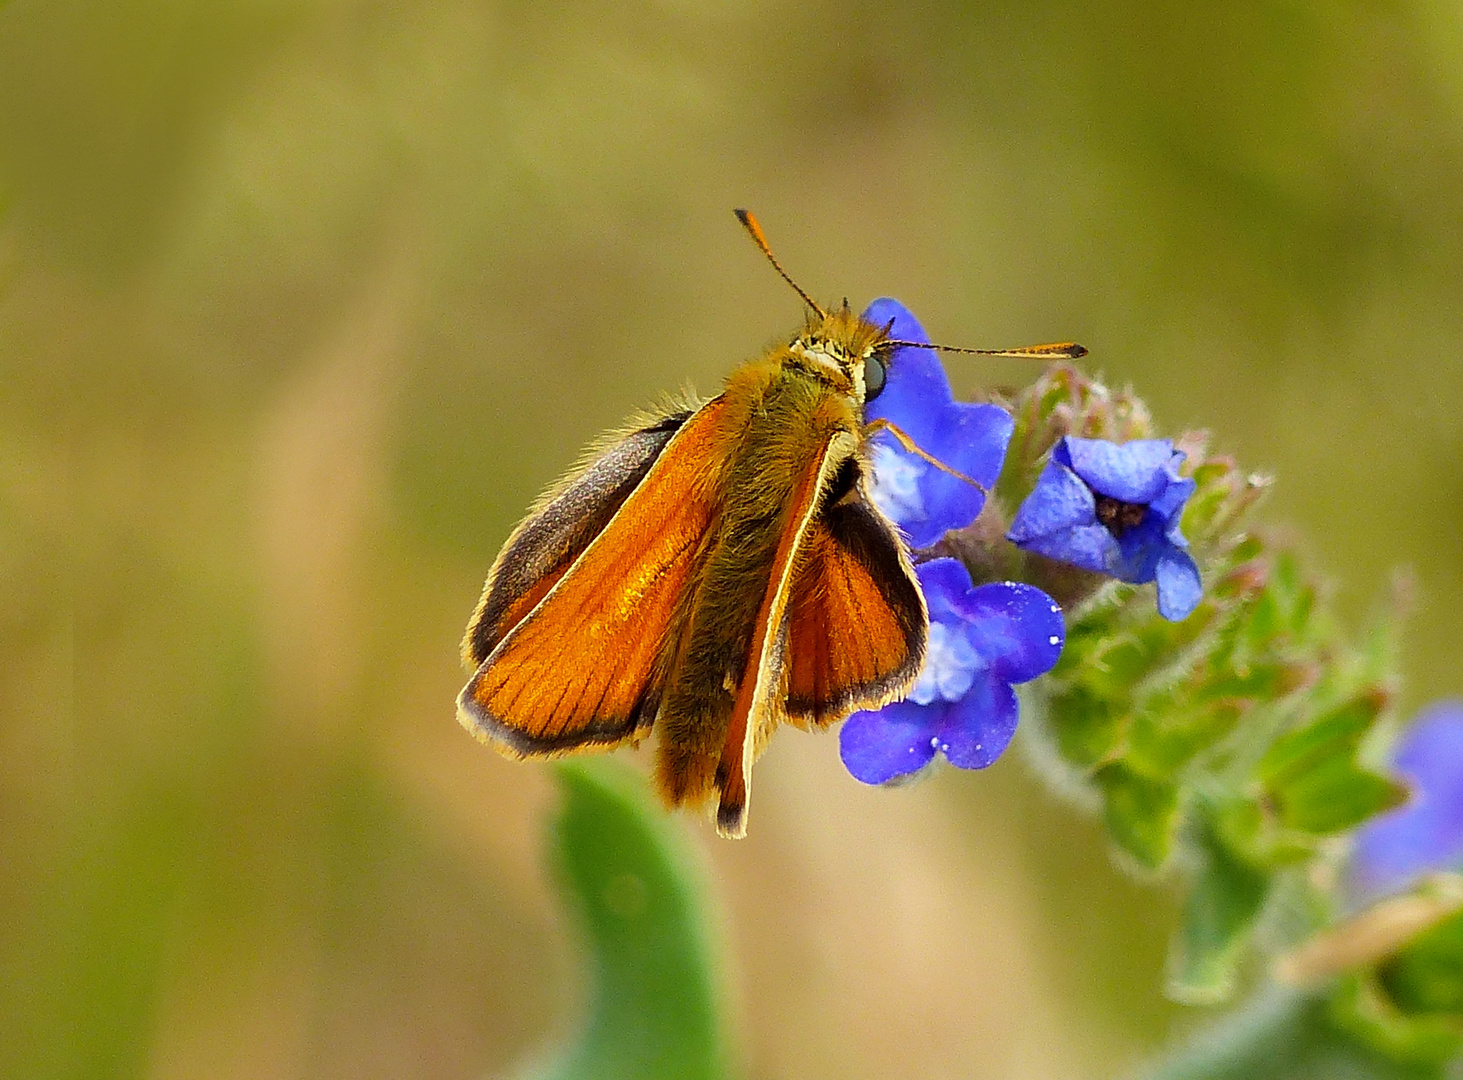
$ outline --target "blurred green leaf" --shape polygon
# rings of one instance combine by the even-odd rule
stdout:
[[[1378,974],[1379,981],[1400,1008],[1409,1012],[1456,1014],[1460,1032],[1463,1032],[1463,912],[1414,939],[1405,949],[1382,966]]]
[[[1405,1065],[1383,1057],[1334,1025],[1324,998],[1272,990],[1195,1041],[1193,1045],[1145,1075],[1145,1080],[1435,1080],[1446,1074],[1436,1065]]]
[[[1176,702],[1174,694],[1162,694],[1146,702],[1132,725],[1129,753],[1134,762],[1147,771],[1171,776],[1201,751],[1218,743],[1229,734],[1244,713],[1241,701],[1229,700],[1192,705]]]
[[[1259,764],[1258,771],[1261,778],[1276,785],[1284,785],[1309,769],[1335,755],[1350,755],[1380,714],[1382,703],[1375,695],[1366,695],[1339,706],[1308,724],[1277,739]]]
[[[1204,861],[1185,904],[1182,921],[1170,960],[1169,993],[1178,1000],[1196,1004],[1220,1001],[1232,992],[1235,967],[1269,891],[1270,875],[1236,856],[1211,830],[1204,828],[1201,846]]]
[[[1069,762],[1085,768],[1097,765],[1112,755],[1122,741],[1125,716],[1107,700],[1079,685],[1052,699],[1050,706],[1053,733],[1062,757]]]
[[[1259,763],[1257,772],[1268,788],[1283,825],[1317,834],[1339,832],[1403,802],[1407,793],[1404,785],[1359,767],[1355,761],[1356,750],[1388,704],[1389,694],[1376,686],[1276,740]]]
[[[1407,1012],[1390,996],[1372,970],[1343,978],[1332,992],[1330,1013],[1334,1023],[1360,1042],[1388,1058],[1417,1068],[1420,1075],[1429,1076],[1457,1059],[1463,1040],[1463,1027],[1456,1016],[1428,1011]]]
[[[554,831],[555,855],[562,887],[585,932],[591,967],[588,1020],[581,1033],[559,1060],[532,1073],[536,1080],[709,1080],[726,1076],[724,1045],[698,888],[686,857],[667,826],[646,804],[638,782],[608,761],[561,764],[558,774],[565,804]]]
[[[1174,785],[1139,774],[1120,762],[1097,771],[1095,777],[1105,796],[1105,817],[1114,841],[1148,869],[1157,869],[1165,864],[1172,850],[1178,821],[1178,791]]]

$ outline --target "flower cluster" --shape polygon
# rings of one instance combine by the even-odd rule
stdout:
[[[918,578],[929,609],[930,631],[924,668],[905,700],[848,718],[841,733],[841,756],[853,776],[867,783],[883,783],[920,771],[940,755],[961,768],[983,768],[995,761],[1009,744],[1018,721],[1015,687],[1052,669],[1064,644],[1061,608],[1045,593],[1031,585],[1000,580],[975,586],[964,563],[928,550],[976,521],[1001,474],[1014,425],[1010,413],[996,405],[955,402],[941,362],[930,348],[900,347],[891,355],[885,389],[867,408],[867,420],[886,420],[928,455],[974,484],[905,449],[886,432],[873,437],[871,499],[900,528],[916,553]],[[1184,459],[1169,441],[1143,440],[1121,444],[1067,436],[1053,449],[1049,464],[1016,515],[1007,538],[1021,548],[1129,582],[1157,584],[1160,614],[1171,620],[1184,619],[1200,600],[1199,574],[1179,528],[1180,515],[1195,483],[1177,472]],[[929,343],[915,316],[894,299],[876,299],[862,315],[867,322],[888,327],[894,340]]]

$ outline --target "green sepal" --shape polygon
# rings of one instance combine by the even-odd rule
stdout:
[[[1402,804],[1409,797],[1406,785],[1361,768],[1346,759],[1334,758],[1318,764],[1286,785],[1275,789],[1272,796],[1281,822],[1291,828],[1319,835],[1333,834],[1355,827],[1372,816]]]
[[[1270,565],[1266,587],[1259,593],[1250,609],[1247,627],[1250,642],[1257,647],[1281,637],[1289,638],[1299,643],[1308,643],[1317,637],[1317,631],[1323,629],[1314,618],[1317,608],[1316,588],[1306,575],[1294,551],[1281,549],[1275,553]]]
[[[1123,742],[1126,730],[1126,716],[1113,703],[1082,686],[1077,686],[1051,699],[1048,704],[1051,731],[1061,757],[1070,764],[1085,768],[1094,767],[1111,758]]]
[[[1210,823],[1217,839],[1240,859],[1254,865],[1277,869],[1302,863],[1317,856],[1319,842],[1315,837],[1283,827],[1268,804],[1253,795],[1245,794],[1216,799],[1209,807]]]
[[[1316,834],[1328,834],[1348,829],[1376,814],[1400,804],[1407,798],[1407,788],[1398,782],[1365,769],[1356,763],[1356,753],[1391,699],[1389,694],[1374,686],[1311,721],[1279,737],[1260,760],[1256,774],[1265,785],[1280,821],[1289,827]]]
[[[1313,720],[1277,738],[1259,762],[1256,775],[1273,787],[1284,786],[1318,765],[1335,756],[1352,756],[1387,704],[1385,692],[1373,690],[1335,707]]]
[[[1173,776],[1195,756],[1225,739],[1244,715],[1246,703],[1233,698],[1195,704],[1183,701],[1172,694],[1162,694],[1145,702],[1132,724],[1128,741],[1128,756],[1136,766],[1151,774]]]
[[[720,1080],[726,1076],[724,1041],[699,888],[686,853],[663,816],[645,803],[642,782],[622,766],[604,760],[564,763],[556,768],[564,803],[553,833],[554,862],[565,899],[586,936],[591,965],[587,1022],[578,1037],[551,1064],[530,1071],[531,1080]]]

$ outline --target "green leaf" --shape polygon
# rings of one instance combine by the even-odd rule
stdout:
[[[1186,901],[1181,924],[1170,955],[1169,994],[1176,999],[1191,1004],[1215,1003],[1231,995],[1235,980],[1234,969],[1271,887],[1269,874],[1236,856],[1206,825],[1202,834],[1203,862]]]
[[[1363,694],[1276,740],[1259,763],[1258,772],[1261,778],[1275,786],[1285,785],[1306,771],[1334,756],[1354,754],[1362,739],[1376,721],[1385,703],[1385,694],[1379,690]]]
[[[1404,1011],[1389,995],[1372,971],[1342,979],[1332,994],[1331,1015],[1335,1023],[1360,1041],[1393,1060],[1410,1064],[1421,1069],[1436,1068],[1456,1059],[1463,1044],[1463,1026],[1457,1017],[1445,1013]]]
[[[1196,701],[1211,702],[1239,699],[1279,701],[1315,678],[1315,666],[1302,662],[1273,661],[1248,664],[1241,670],[1216,669],[1205,679],[1195,694]]]
[[[585,933],[591,963],[588,1020],[580,1035],[556,1062],[531,1074],[537,1080],[719,1080],[726,1075],[724,1041],[719,1020],[711,957],[696,884],[686,855],[660,814],[646,804],[639,781],[608,761],[561,764],[557,770],[565,804],[554,831],[556,864],[565,894]]]
[[[1463,911],[1411,941],[1404,949],[1381,966],[1377,978],[1399,1008],[1406,1013],[1452,1014],[1463,1034]]]
[[[1106,822],[1113,839],[1124,850],[1146,868],[1157,869],[1164,865],[1172,851],[1178,822],[1178,791],[1172,784],[1145,776],[1119,762],[1099,769],[1094,778],[1103,790]]]
[[[1288,827],[1320,835],[1335,833],[1352,828],[1376,814],[1399,805],[1406,800],[1409,791],[1405,785],[1362,769],[1349,760],[1337,758],[1317,765],[1274,793],[1274,801],[1281,822]]]
[[[1094,766],[1112,756],[1123,739],[1125,717],[1108,701],[1079,686],[1052,699],[1049,706],[1050,727],[1061,756],[1070,763],[1085,768]]]
[[[1373,815],[1400,804],[1408,795],[1405,786],[1360,767],[1355,761],[1356,750],[1389,702],[1389,694],[1374,686],[1309,723],[1278,738],[1256,767],[1259,776],[1266,784],[1282,824],[1316,834],[1327,834],[1353,827]]]
[[[1218,743],[1231,732],[1243,714],[1245,706],[1238,700],[1227,700],[1193,706],[1176,700],[1173,695],[1165,694],[1145,702],[1133,723],[1129,738],[1129,756],[1148,772],[1172,776],[1200,752]]]
[[[1213,800],[1209,808],[1216,840],[1242,860],[1252,865],[1278,868],[1303,862],[1316,856],[1318,842],[1314,837],[1281,827],[1272,812],[1267,811],[1257,800],[1247,795],[1235,793]]]
[[[1434,1065],[1408,1065],[1396,1062],[1368,1047],[1334,1024],[1324,998],[1273,989],[1221,1023],[1146,1076],[1146,1080],[1442,1080],[1444,1068]]]

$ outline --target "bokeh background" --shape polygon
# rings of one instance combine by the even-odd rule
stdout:
[[[475,1077],[501,1075],[570,1025],[583,978],[540,852],[555,793],[544,767],[510,764],[474,743],[454,722],[458,640],[493,554],[527,504],[596,433],[684,381],[710,392],[729,368],[798,325],[799,305],[738,230],[730,208],[754,207],[791,272],[828,302],[895,294],[939,340],[987,347],[1075,337],[1112,381],[1137,387],[1168,431],[1203,425],[1248,466],[1279,475],[1267,516],[1294,524],[1354,620],[1374,605],[1393,566],[1415,570],[1407,701],[1459,692],[1463,581],[1463,8],[1450,0],[811,3],[620,0],[571,4],[356,0],[12,0],[0,16],[0,1075],[18,1077]],[[1046,792],[1015,753],[983,775],[948,772],[900,791],[864,790],[840,770],[835,739],[784,732],[759,766],[750,839],[733,845],[686,817],[713,896],[745,1077],[1116,1077],[1204,1017],[1160,996],[1172,894],[1113,868],[1096,825]],[[1020,377],[1022,369],[952,360],[958,390]]]

